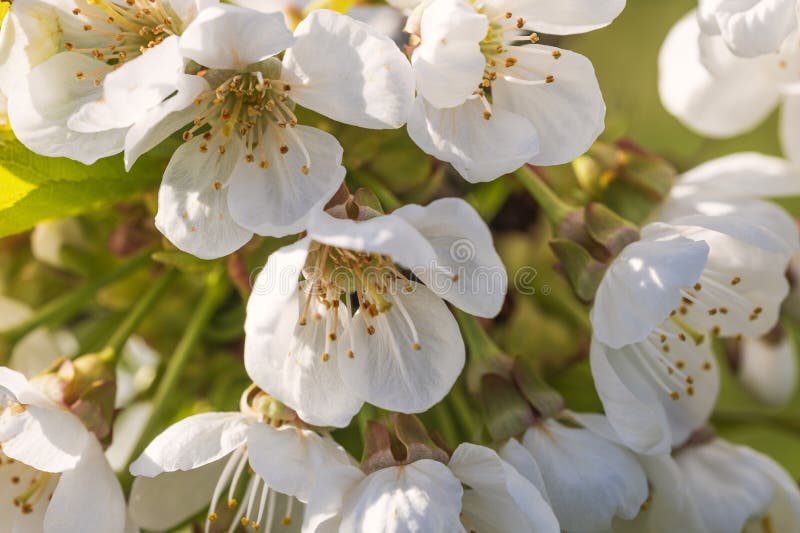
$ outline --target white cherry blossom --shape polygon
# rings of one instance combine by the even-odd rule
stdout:
[[[458,531],[505,532],[510,531],[559,532],[559,524],[537,487],[489,448],[466,443],[457,448],[447,464],[431,459],[421,459],[410,463],[387,467],[366,474],[354,466],[333,468],[321,473],[310,496],[303,528],[308,533],[327,531],[370,533],[412,531],[439,533]]]
[[[744,531],[749,532],[768,531],[795,532],[800,531],[800,493],[796,483],[786,471],[771,459],[747,447],[734,445],[720,438],[714,438],[708,442],[688,446],[675,452],[674,459],[684,478],[690,496],[700,513],[706,531],[710,533],[726,533],[732,531]]]
[[[4,367],[0,367],[0,440],[2,447],[0,454],[0,511],[2,531],[42,531],[46,533],[64,533],[76,531],[91,533],[122,533],[126,526],[125,502],[121,487],[106,459],[100,444],[76,416],[42,394],[23,375]]]
[[[663,44],[659,58],[659,90],[662,102],[666,108],[692,130],[709,137],[728,137],[749,131],[762,122],[776,107],[780,106],[780,134],[784,153],[793,160],[800,161],[800,120],[800,97],[798,91],[800,56],[800,34],[797,28],[794,0],[760,0],[749,2],[708,0],[701,2],[700,13],[692,11],[675,24]],[[787,9],[791,10],[791,16],[784,15]]]
[[[624,0],[588,2],[582,0],[521,2],[516,0],[495,0],[480,3],[461,0],[434,0],[418,6],[407,27],[416,46],[411,57],[417,81],[417,95],[408,125],[410,137],[426,152],[452,164],[469,181],[490,181],[527,163],[549,165],[571,161],[587,149],[604,128],[605,107],[591,62],[581,55],[538,43],[537,33],[521,36],[517,30],[536,31],[563,35],[584,32],[609,24],[625,6]]]
[[[292,36],[279,13],[265,13],[226,4],[205,9],[183,34],[179,45],[183,54],[203,67],[183,101],[175,98],[175,106],[155,112],[133,130],[126,143],[126,164],[130,167],[137,157],[186,124],[193,125],[182,133],[186,143],[175,152],[165,173],[159,195],[158,228],[179,248],[205,259],[223,256],[239,248],[255,234],[280,236],[302,231],[309,211],[323,207],[343,181],[342,148],[332,135],[313,127],[297,124],[296,104],[345,123],[373,129],[398,128],[405,122],[414,87],[409,64],[393,42],[367,25],[331,11],[317,10],[300,23]],[[286,48],[282,61],[271,57]]]
[[[329,437],[290,422],[276,426],[249,406],[244,406],[242,412],[222,413],[207,413],[191,416],[169,427],[154,440],[131,466],[131,473],[136,476],[130,499],[130,515],[139,527],[160,531],[169,530],[203,509],[208,509],[204,531],[209,532],[211,525],[226,518],[230,521],[229,530],[235,529],[239,524],[269,532],[274,525],[297,523],[301,520],[298,516],[320,469],[351,464],[348,454]]]
[[[14,4],[4,21],[0,43],[0,55],[7,57],[0,71],[0,90],[8,97],[9,119],[16,136],[32,151],[49,156],[64,156],[89,164],[100,158],[122,152],[129,129],[148,112],[157,108],[185,82],[184,61],[178,46],[178,36],[204,6],[213,0],[184,0],[151,2],[147,0],[129,2],[70,0],[24,0]]]
[[[633,453],[601,433],[584,427],[567,426],[553,419],[544,419],[527,429],[520,440],[512,439],[506,442],[500,450],[500,456],[511,464],[539,489],[554,511],[562,530],[578,533],[587,532],[608,531],[614,518],[633,519],[648,496],[648,486],[645,473]],[[577,420],[589,423],[593,418],[588,415],[577,415]],[[601,420],[594,425],[606,426],[605,420]]]
[[[305,238],[272,254],[258,278],[249,301],[246,322],[245,364],[252,379],[264,390],[298,412],[302,419],[317,425],[346,426],[364,401],[386,409],[408,413],[425,411],[445,396],[464,366],[464,346],[459,329],[443,299],[472,314],[491,318],[499,312],[506,292],[507,274],[495,251],[487,226],[464,200],[443,199],[424,207],[409,205],[389,214],[362,221],[338,219],[322,212],[312,214]],[[409,280],[409,270],[418,281]]]
[[[758,218],[738,214],[721,216],[692,215],[674,220],[670,223],[653,223],[642,229],[642,239],[627,246],[610,265],[598,289],[591,317],[594,328],[591,355],[595,384],[611,424],[624,442],[639,453],[664,453],[683,442],[696,427],[704,422],[713,407],[719,386],[718,372],[707,341],[709,335],[737,338],[761,336],[771,329],[777,321],[780,305],[790,290],[785,275],[789,259],[797,250],[797,238],[790,242],[772,230],[775,225],[761,225]]]

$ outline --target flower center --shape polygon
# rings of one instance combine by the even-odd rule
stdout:
[[[524,36],[513,35],[513,32],[523,29],[525,22],[524,18],[514,16],[512,12],[506,12],[489,19],[489,28],[487,34],[480,43],[480,48],[486,60],[483,76],[480,86],[474,92],[481,100],[484,106],[483,116],[488,121],[491,117],[491,90],[493,82],[499,77],[505,79],[514,79],[515,83],[530,85],[539,85],[553,83],[556,79],[551,73],[543,77],[538,73],[529,71],[519,64],[517,58],[514,54],[514,43],[536,43],[540,40],[538,34],[534,33]],[[556,50],[552,54],[554,59],[560,59],[561,53]]]
[[[361,311],[360,315],[369,336],[376,333],[377,317],[394,309],[401,314],[411,333],[412,348],[417,351],[421,350],[419,335],[412,319],[401,298],[396,297],[400,292],[411,293],[415,287],[388,256],[348,250],[315,243],[316,249],[310,255],[305,267],[303,289],[307,294],[304,308],[298,321],[299,326],[307,326],[309,319],[317,321],[324,319],[320,310],[325,313],[327,335],[324,352],[320,356],[323,362],[328,362],[334,344],[339,340],[337,334],[341,304],[344,302],[348,316],[353,316],[353,294]],[[355,357],[351,335],[347,355],[350,359]]]
[[[231,454],[219,478],[213,493],[205,526],[205,533],[209,532],[211,524],[221,519],[221,510],[218,514],[220,498],[227,487],[227,501],[225,506],[229,512],[236,510],[229,527],[225,531],[234,531],[238,524],[258,531],[262,529],[267,532],[271,531],[275,521],[279,494],[273,490],[247,465],[248,459],[246,446],[242,446]],[[287,502],[281,521],[282,525],[287,526],[292,523],[292,517],[294,498],[286,496]],[[237,495],[241,495],[241,499],[237,499]]]
[[[235,135],[244,142],[244,158],[247,163],[255,163],[257,159],[260,167],[266,169],[270,164],[265,136],[269,126],[276,126],[279,145],[278,150],[281,155],[288,154],[290,143],[300,148],[304,162],[299,170],[305,175],[309,173],[311,166],[310,156],[304,144],[294,130],[298,121],[293,111],[294,104],[289,97],[291,85],[279,79],[269,79],[280,75],[280,64],[275,60],[268,60],[257,66],[255,71],[230,75],[222,74],[224,79],[212,90],[202,94],[195,100],[195,105],[207,107],[194,120],[193,126],[182,135],[185,142],[202,133],[205,142],[200,144],[200,151],[204,153],[209,150],[209,143],[217,141],[215,149],[222,155],[227,152],[227,140]],[[210,80],[221,75],[217,72],[199,71]]]
[[[31,514],[40,506],[47,506],[60,476],[38,471],[13,459],[9,458],[0,451],[0,486],[6,483],[11,483],[12,490],[2,492],[13,494],[12,503],[22,514]]]
[[[110,0],[88,0],[88,3],[97,9],[74,9],[72,14],[98,22],[84,24],[83,29],[93,40],[102,43],[95,47],[86,47],[82,48],[71,42],[64,42],[64,50],[90,55],[99,60],[105,62],[107,66],[92,72],[76,71],[76,80],[95,78],[94,82],[96,86],[101,85],[103,76],[116,69],[126,62],[142,54],[161,43],[164,39],[179,32],[173,17],[160,0],[126,0],[125,6],[115,4]]]

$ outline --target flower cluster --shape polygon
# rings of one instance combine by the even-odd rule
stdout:
[[[630,223],[604,188],[634,156],[651,163],[655,156],[626,142],[592,169],[601,177],[566,203],[549,187],[541,167],[572,162],[592,147],[604,129],[606,108],[591,61],[556,45],[561,37],[605,28],[624,10],[625,0],[430,0],[390,3],[407,36],[400,39],[335,2],[297,3],[207,0],[14,0],[0,28],[0,93],[14,137],[37,156],[71,159],[88,166],[115,154],[125,173],[166,148],[154,207],[119,226],[107,241],[142,250],[102,276],[93,240],[76,219],[40,223],[30,238],[34,257],[48,268],[86,275],[87,285],[37,311],[0,296],[0,385],[0,533],[122,533],[200,528],[204,531],[400,532],[800,531],[800,489],[788,473],[769,457],[719,437],[710,426],[727,357],[744,389],[763,403],[780,406],[792,395],[797,373],[793,343],[780,324],[800,249],[797,222],[773,198],[800,195],[800,168],[787,160],[748,152],[709,161],[654,189],[653,211]],[[560,305],[586,328],[584,360],[604,413],[586,412],[547,383],[548,363],[497,346],[483,326],[525,300],[516,296],[486,204],[440,194],[399,199],[378,180],[358,178],[371,159],[367,130],[399,130],[398,138],[430,156],[436,168],[427,187],[450,171],[475,184],[515,173],[551,225],[551,248],[577,297]],[[715,137],[753,127],[783,98],[783,139],[788,156],[800,159],[795,111],[799,4],[795,0],[705,1],[674,28],[661,50],[661,95],[667,108],[696,130]],[[188,365],[201,340],[219,343],[242,359],[248,383],[234,411],[220,409],[205,383],[190,392],[203,398],[180,411],[171,403],[183,371],[215,374],[220,368]],[[204,273],[205,292],[164,372],[158,354],[133,333],[152,316],[177,275]],[[79,323],[80,305],[154,259],[163,267],[126,316],[104,316],[100,326]],[[47,328],[75,324],[80,336]],[[239,289],[237,308],[228,281]],[[258,257],[255,276],[246,261]]]

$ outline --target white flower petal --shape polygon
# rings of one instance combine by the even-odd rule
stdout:
[[[219,460],[241,446],[246,442],[248,430],[253,420],[239,413],[227,413],[211,412],[191,416],[172,425],[154,439],[130,467],[131,473],[136,476],[154,477],[164,472],[172,472],[178,470],[191,470]]]
[[[45,498],[38,499],[26,513],[14,503],[24,487],[30,486],[41,480],[41,473],[22,463],[10,460],[0,452],[0,459],[3,481],[0,485],[0,514],[3,518],[2,533],[18,533],[39,532],[43,531],[44,518],[48,507],[49,501]],[[42,493],[49,496],[54,490],[58,480],[58,476],[52,476],[41,488]],[[18,478],[17,484],[12,482],[12,478]]]
[[[745,462],[751,465],[770,477],[776,488],[776,495],[767,511],[770,523],[775,531],[797,531],[800,526],[800,491],[794,479],[776,462],[767,456],[745,447],[739,447],[739,451]],[[753,526],[752,531],[749,526],[746,531],[751,533],[762,525],[758,519]]]
[[[413,271],[426,268],[435,262],[436,254],[429,242],[414,228],[400,217],[390,214],[362,221],[335,218],[320,209],[311,213],[308,226],[308,235],[317,242],[344,249],[389,256],[393,261]]]
[[[102,91],[98,99],[84,105],[68,119],[67,125],[71,130],[84,133],[93,133],[131,126],[142,116],[177,90],[179,81],[183,74],[184,66],[177,36],[171,36],[142,55],[124,63],[121,67],[109,73],[103,80]]]
[[[510,464],[529,481],[535,486],[545,500],[548,500],[546,489],[540,469],[531,455],[516,438],[511,438],[499,448],[498,453],[502,459]]]
[[[193,470],[169,472],[163,473],[153,478],[145,477],[138,477],[134,480],[131,490],[129,502],[129,511],[136,524],[148,530],[161,531],[171,530],[189,518],[195,515],[208,506],[215,487],[226,463],[226,459],[222,459]]]
[[[701,35],[696,15],[693,10],[673,27],[662,46],[659,57],[659,90],[662,102],[668,111],[674,115],[690,128],[706,136],[723,137],[734,135],[750,130],[763,120],[777,104],[779,97],[775,71],[777,62],[771,58],[744,59],[733,56],[720,37]]]
[[[675,459],[685,477],[695,503],[700,510],[708,533],[727,533],[733,531],[742,531],[749,519],[759,517],[766,512],[776,495],[776,486],[768,474],[750,462],[741,451],[743,447],[734,446],[720,439],[715,439],[707,444],[689,447],[677,454]]]
[[[196,98],[204,92],[210,89],[207,81],[200,76],[184,75],[177,81],[176,94],[169,98],[159,105],[151,109],[141,117],[137,121],[128,131],[125,138],[125,164],[126,170],[130,170],[138,158],[145,153],[154,148],[168,137],[193,120],[193,119],[203,111],[192,105]]]
[[[632,453],[584,429],[568,428],[554,421],[545,421],[540,428],[531,428],[524,434],[523,443],[539,465],[546,485],[550,503],[563,530],[573,532],[605,531],[609,529],[613,518],[617,516],[630,519],[637,515],[648,494],[647,480],[644,473]]]
[[[414,92],[413,75],[407,59],[392,40],[365,24],[328,10],[315,10],[299,24],[295,33],[298,41],[284,54],[282,79],[291,85],[291,98],[299,104],[340,122],[373,129],[397,128],[406,122]],[[336,65],[333,69],[327,58],[336,56]]]
[[[498,107],[494,108],[488,121],[484,115],[485,109],[479,98],[469,98],[461,105],[439,110],[419,96],[415,101],[409,117],[408,132],[413,141],[426,152],[443,161],[450,162],[464,178],[472,182],[489,181],[519,168],[539,152],[539,139],[536,129],[527,118]]]
[[[25,405],[24,411],[16,414],[9,411],[0,416],[0,438],[3,442],[3,453],[9,457],[42,471],[54,473],[63,472],[76,467],[92,438],[76,416],[66,411],[54,408]]]
[[[292,298],[273,311],[265,313],[263,318],[256,314],[271,301],[283,299],[278,295],[273,299],[268,296],[260,297],[258,303],[253,303],[252,296],[246,324],[245,361],[249,375],[265,391],[296,411],[302,420],[313,425],[345,427],[359,410],[363,402],[343,381],[336,360],[346,355],[337,353],[337,344],[333,343],[326,359],[326,339],[333,327],[327,310],[319,302],[313,301],[306,326],[299,325],[299,320],[306,303],[307,294],[298,289]],[[337,327],[337,339],[345,339],[341,331],[349,321],[342,307],[339,313],[339,323]],[[275,320],[270,320],[271,313],[281,313]]]
[[[323,437],[311,430],[296,428],[288,424],[278,429],[262,423],[252,425],[248,434],[248,453],[250,465],[271,489],[306,502],[316,477],[322,470],[333,466],[350,464],[347,452],[332,439]]]
[[[454,531],[463,531],[460,521],[461,501],[463,490],[460,482],[445,465],[436,461],[425,459],[403,466],[386,468],[370,474],[349,495],[344,508],[340,531],[403,532],[424,531],[428,533],[450,533]]]
[[[714,407],[719,390],[719,370],[707,338],[699,344],[668,320],[648,340],[614,350],[593,339],[591,350],[592,374],[607,417],[622,442],[638,453],[650,455],[668,453],[671,448],[683,444],[693,431],[705,423]]]
[[[60,51],[61,30],[58,16],[50,6],[37,0],[19,0],[7,13],[0,28],[0,93],[9,94],[19,77],[24,76],[35,66],[55,55]]]
[[[252,233],[238,225],[232,218],[228,206],[229,178],[234,168],[243,156],[240,140],[235,136],[225,141],[226,149],[223,155],[217,149],[219,135],[214,139],[207,141],[200,137],[190,140],[176,150],[167,167],[159,190],[158,209],[155,220],[156,226],[175,246],[202,259],[213,259],[224,256],[238,249],[250,240]],[[201,152],[200,144],[208,142],[209,146],[206,153]]]
[[[261,168],[260,162],[261,155],[255,154],[256,161],[251,163],[242,160],[234,169],[229,186],[228,205],[234,220],[241,226],[261,235],[282,236],[302,231],[305,227],[309,212],[323,207],[341,185],[346,172],[342,165],[343,149],[335,137],[316,128],[305,126],[283,129],[275,125],[270,125],[264,138],[266,147],[264,157],[269,163],[268,169]],[[288,148],[286,154],[282,153],[282,148]]]
[[[738,216],[732,217],[714,217],[694,216],[676,220],[676,226],[685,237],[707,243],[710,249],[704,275],[699,279],[703,289],[697,292],[695,304],[687,305],[683,320],[702,331],[717,329],[721,336],[759,336],[767,333],[777,322],[780,304],[790,291],[785,272],[791,255],[785,248],[785,242],[769,230]]]
[[[606,26],[612,22],[621,12],[626,5],[626,0],[516,0],[506,1],[493,0],[490,4],[501,10],[511,12],[514,18],[520,17],[524,19],[526,28],[548,34],[559,35],[566,35],[586,32]]]
[[[153,411],[152,403],[148,401],[139,401],[127,407],[121,411],[114,421],[113,430],[113,441],[106,451],[106,456],[113,470],[119,472],[123,471],[128,464],[140,438]]]
[[[463,511],[469,519],[471,525],[481,531],[502,533],[512,531],[560,532],[559,524],[552,510],[537,488],[509,464],[503,460],[492,449],[464,442],[456,449],[447,465],[459,481],[471,488],[464,492]]]
[[[713,18],[713,24],[732,52],[738,56],[750,57],[778,52],[785,38],[797,28],[796,0],[748,0],[744,2],[736,0],[700,0],[699,5],[700,16],[708,25]]]
[[[510,53],[517,61],[512,67],[498,69],[499,78],[492,83],[494,107],[511,111],[528,119],[539,133],[540,151],[528,161],[534,165],[551,165],[569,162],[585,152],[604,129],[606,108],[591,62],[582,55],[542,45],[528,45],[512,48]],[[547,76],[553,76],[553,82],[546,83]],[[525,82],[541,82],[535,86]]]
[[[85,103],[95,100],[100,94],[91,75],[82,80],[76,80],[76,72],[90,73],[108,66],[93,58],[70,52],[64,52],[53,57],[36,67],[26,76],[19,78],[8,96],[8,106],[9,120],[18,139],[31,150],[38,154],[53,157],[68,157],[86,164],[92,164],[98,159],[118,153],[123,150],[125,129],[114,129],[97,133],[81,133],[68,129],[67,124],[69,117]],[[58,90],[51,89],[58,86]]]
[[[489,23],[487,16],[477,12],[473,6],[462,0],[434,0],[425,8],[420,20],[420,30],[421,44],[415,49],[411,58],[419,94],[436,108],[447,108],[461,105],[475,90],[480,84],[486,62],[480,47],[480,42],[487,34]]]
[[[183,55],[206,67],[212,68],[240,70],[266,59],[291,46],[295,40],[285,24],[281,13],[265,13],[227,4],[220,4],[202,10],[181,36],[180,47]]]
[[[606,272],[598,289],[591,315],[595,338],[613,348],[644,340],[656,326],[663,322],[680,301],[681,289],[692,286],[700,277],[704,269],[709,251],[708,244],[679,236],[677,231],[664,224],[652,224],[647,227],[663,229],[665,235],[635,242],[627,246],[612,263]]]
[[[98,442],[92,439],[79,464],[73,469],[62,474],[51,500],[45,517],[44,530],[50,533],[73,533],[78,531],[88,533],[123,533],[126,521],[126,511],[125,498],[118,480],[106,459]]]
[[[424,286],[412,282],[413,291],[407,294],[403,289],[385,297],[392,303],[392,308],[369,320],[376,332],[370,336],[359,310],[350,323],[352,330],[343,332],[344,339],[352,334],[354,357],[344,355],[345,345],[340,343],[339,366],[343,380],[360,397],[372,404],[385,409],[408,413],[425,411],[442,399],[451,388],[464,366],[465,348],[456,321],[441,299]],[[401,309],[406,310],[414,331]],[[418,350],[413,346],[418,342]]]
[[[302,531],[310,533],[335,533],[338,529],[341,518],[342,509],[349,494],[366,476],[360,469],[349,465],[342,465],[319,471],[315,484],[312,489],[304,518]]]
[[[490,319],[499,313],[505,298],[508,282],[506,270],[494,247],[492,236],[486,224],[468,203],[460,199],[447,198],[435,201],[427,206],[406,205],[392,213],[406,220],[428,240],[436,253],[436,262],[427,268],[414,270],[414,274],[432,291],[468,313]]]
[[[650,488],[651,499],[644,510],[633,520],[614,519],[613,533],[658,533],[666,531],[704,532],[705,528],[698,508],[695,503],[688,486],[675,461],[669,455],[640,457],[639,460],[647,475]]]
[[[768,405],[780,406],[786,404],[792,396],[795,390],[797,382],[797,365],[795,345],[787,336],[776,343],[768,339],[754,338],[747,337],[742,339],[738,347],[739,361],[738,378],[747,391],[761,402]]]
[[[714,200],[723,200],[765,198],[800,195],[800,167],[784,159],[752,152],[742,152],[721,157],[704,163],[681,175],[676,184],[671,190],[669,198],[671,202],[705,199]],[[675,218],[662,214],[662,219]]]

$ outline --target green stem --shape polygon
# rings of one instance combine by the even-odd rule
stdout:
[[[432,412],[435,418],[437,428],[447,445],[454,448],[460,443],[459,440],[458,432],[454,423],[452,416],[444,403],[439,403],[433,407]]]
[[[381,202],[382,206],[386,212],[392,211],[402,206],[403,202],[390,190],[376,178],[365,172],[351,172],[351,176],[358,185],[368,188],[376,195]]]
[[[575,209],[567,204],[557,196],[541,177],[528,166],[524,166],[513,173],[517,178],[525,187],[544,211],[548,219],[554,228],[558,228],[563,220]]]
[[[150,260],[150,249],[137,254],[110,272],[86,283],[81,287],[42,306],[38,311],[22,322],[11,328],[0,332],[0,363],[4,362],[17,342],[34,330],[45,325],[56,325],[71,317],[76,313],[103,288],[127,276],[148,264]]]
[[[470,440],[474,440],[481,428],[481,424],[470,404],[462,384],[456,383],[447,398],[456,415],[459,419],[463,434],[467,435]]]
[[[219,267],[210,273],[206,282],[206,289],[189,322],[172,356],[152,398],[153,410],[137,444],[133,456],[134,458],[139,456],[159,428],[168,403],[167,400],[178,384],[190,359],[208,324],[216,311],[226,297],[230,288],[223,268]]]
[[[150,287],[144,295],[132,308],[118,328],[113,333],[106,345],[104,356],[111,362],[116,363],[127,341],[144,319],[152,310],[164,294],[169,286],[177,279],[177,270],[169,269],[154,283]]]

